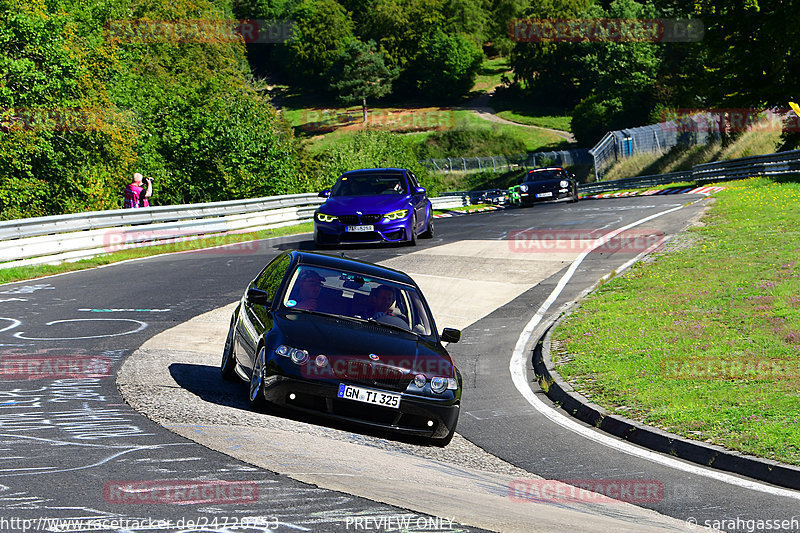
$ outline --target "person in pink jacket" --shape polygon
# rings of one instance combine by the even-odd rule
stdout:
[[[143,175],[140,173],[134,173],[132,182],[126,186],[124,194],[124,208],[130,208],[149,207],[149,199],[152,194],[152,185],[153,179],[149,177],[146,179],[147,183],[146,188],[143,184]]]

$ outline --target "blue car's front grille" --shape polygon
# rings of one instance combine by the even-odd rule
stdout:
[[[338,220],[343,224],[348,225],[369,224],[373,224],[379,222],[383,217],[383,215],[377,214],[365,214],[360,216],[356,215],[342,215],[338,216]]]
[[[355,225],[359,224],[359,217],[356,215],[340,215],[338,218],[340,223],[347,225]]]

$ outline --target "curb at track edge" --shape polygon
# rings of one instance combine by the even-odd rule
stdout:
[[[736,474],[782,487],[800,490],[800,468],[777,461],[749,455],[714,445],[693,440],[607,412],[604,408],[591,402],[572,388],[555,369],[551,356],[552,334],[554,329],[579,307],[582,300],[595,291],[608,279],[614,277],[613,273],[604,276],[590,287],[583,291],[573,300],[562,305],[548,322],[539,338],[534,342],[530,361],[538,386],[546,396],[568,415],[616,437],[651,450],[707,467]],[[649,253],[643,252],[616,272],[618,276]],[[542,381],[549,383],[545,388],[541,386]]]

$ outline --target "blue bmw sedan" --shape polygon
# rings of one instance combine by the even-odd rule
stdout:
[[[433,237],[434,229],[431,203],[416,177],[410,170],[394,168],[352,170],[342,174],[332,188],[321,191],[320,196],[328,199],[314,214],[314,240],[318,247],[343,243],[384,243],[403,242],[415,246],[418,237],[427,238]]]

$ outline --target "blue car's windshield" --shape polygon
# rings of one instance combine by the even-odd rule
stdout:
[[[391,195],[403,195],[408,193],[405,177],[399,173],[361,173],[357,174],[344,175],[336,182],[331,191],[331,196],[335,197],[356,196]]]

